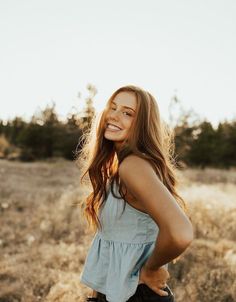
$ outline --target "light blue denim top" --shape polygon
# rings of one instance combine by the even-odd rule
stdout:
[[[135,292],[138,285],[140,269],[152,252],[154,248],[159,229],[157,225],[149,215],[137,209],[126,203],[124,212],[122,213],[123,209],[124,199],[115,198],[109,189],[107,198],[99,212],[99,216],[102,226],[102,231],[98,230],[95,235],[90,246],[80,278],[80,282],[95,290],[106,295],[106,300],[110,302],[126,302]],[[118,189],[114,187],[115,195],[120,196]],[[167,269],[168,264],[164,265]]]

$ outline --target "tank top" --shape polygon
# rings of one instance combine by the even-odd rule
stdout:
[[[135,208],[128,203],[121,199],[114,197],[109,188],[107,198],[100,209],[98,215],[103,229],[97,231],[92,241],[87,255],[85,261],[83,269],[80,275],[80,282],[97,291],[106,295],[106,300],[110,302],[126,302],[135,292],[138,286],[140,269],[153,251],[159,230],[158,226],[149,215]],[[118,188],[114,186],[115,195],[120,197]],[[123,210],[124,202],[126,203],[124,213]],[[168,269],[168,263],[164,266]]]

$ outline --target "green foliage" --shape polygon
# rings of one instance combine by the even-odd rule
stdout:
[[[231,166],[236,166],[236,148],[235,150],[236,142],[236,121],[220,123],[215,130],[209,121],[204,121],[194,126],[188,125],[175,126],[175,138],[177,158],[190,166],[197,166],[203,168],[207,166],[211,166],[224,168],[228,168]]]
[[[93,99],[97,92],[96,87],[88,83],[87,88],[89,94],[87,98],[85,98],[85,106],[82,112],[74,112],[68,114],[66,121],[61,121],[58,116],[54,103],[50,106],[46,106],[46,108],[35,113],[29,122],[23,121],[19,116],[5,123],[0,120],[0,136],[5,137],[1,139],[2,150],[4,147],[4,152],[0,150],[1,157],[5,156],[10,159],[9,152],[6,152],[5,141],[7,141],[12,145],[20,148],[19,159],[26,161],[32,161],[38,159],[50,158],[56,156],[63,157],[67,159],[74,159],[81,146],[80,141],[81,143],[82,132],[91,126],[91,123],[94,116],[95,110],[93,106]]]
[[[190,166],[194,166],[204,168],[207,166],[211,166],[224,168],[228,168],[231,166],[236,166],[236,154],[235,150],[236,142],[236,121],[220,123],[216,129],[214,129],[211,123],[205,120],[203,122],[192,109],[188,111],[183,108],[178,98],[175,95],[171,100],[169,108],[169,117],[170,123],[174,129],[175,135],[175,141],[177,161],[182,162]]]
[[[27,127],[27,123],[20,117],[15,117],[13,120],[9,121],[7,121],[7,123],[2,122],[4,121],[0,121],[0,134],[4,134],[7,138],[9,142],[17,146],[18,146],[19,140],[18,142],[19,136],[23,130]]]
[[[215,146],[216,141],[215,138],[215,132],[210,122],[202,122],[198,127],[198,133],[197,135],[192,142],[190,151],[189,152],[188,156],[188,160],[196,165],[201,165],[199,166],[204,167],[208,165],[212,165],[214,162],[214,158],[216,153]]]
[[[60,125],[57,130],[57,140],[55,144],[55,150],[61,151],[59,152],[59,156],[60,155],[67,159],[71,160],[75,158],[75,155],[77,147],[79,140],[82,135],[82,127],[80,119],[75,115],[77,114],[71,114],[73,115],[69,115],[67,119],[67,123],[65,124]]]
[[[217,140],[217,146],[216,148],[218,149],[217,156],[216,160],[224,166],[226,167],[235,166],[236,164],[236,121],[231,122],[233,123],[226,123],[228,122],[220,123],[218,126],[216,134]]]

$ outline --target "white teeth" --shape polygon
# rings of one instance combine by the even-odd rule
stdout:
[[[115,130],[121,130],[119,127],[109,124],[108,123],[107,128],[109,128]]]

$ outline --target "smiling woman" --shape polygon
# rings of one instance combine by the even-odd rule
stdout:
[[[109,108],[106,117],[106,129],[104,135],[105,138],[114,142],[116,148],[117,150],[124,140],[125,141],[128,136],[129,130],[133,121],[135,114],[137,103],[134,93],[124,91],[115,96],[114,100],[109,104]]]
[[[92,242],[79,280],[91,289],[91,296],[85,301],[134,302],[166,301],[173,302],[174,296],[167,283],[169,278],[168,263],[178,257],[189,245],[193,238],[192,224],[186,214],[185,202],[179,195],[176,189],[176,179],[174,171],[174,162],[171,156],[172,146],[171,133],[167,131],[161,120],[157,103],[150,93],[136,86],[125,86],[115,91],[108,101],[106,107],[102,113],[98,125],[94,124],[81,153],[79,160],[83,168],[81,182],[88,175],[92,186],[92,191],[82,204],[85,216],[96,232]]]

